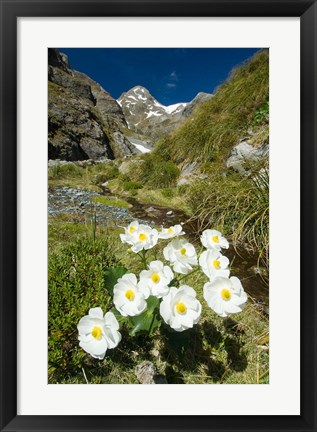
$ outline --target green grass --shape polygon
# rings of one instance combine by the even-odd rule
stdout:
[[[249,178],[238,173],[228,172],[224,178],[223,173],[215,164],[215,168],[209,167],[213,172],[207,179],[193,185],[189,194],[188,204],[192,211],[192,218],[197,224],[201,230],[211,226],[216,227],[225,234],[230,236],[233,242],[239,245],[247,248],[258,254],[259,259],[263,264],[268,265],[269,231],[269,188],[268,167],[262,164],[262,170],[257,166],[250,173]]]
[[[84,167],[79,166],[77,163],[67,164],[63,165],[59,164],[49,168],[48,173],[48,184],[50,187],[65,186],[69,187],[87,189],[96,191],[100,191],[97,185],[101,184],[109,180],[116,178],[119,174],[117,163],[111,162],[102,162],[90,166]]]
[[[127,208],[131,207],[131,205],[125,201],[116,197],[112,196],[101,196],[93,198],[92,199],[93,202],[97,202],[104,205],[109,206],[118,207]]]
[[[174,162],[170,160],[165,160],[159,156],[151,153],[147,153],[149,154],[142,155],[140,159],[143,161],[142,165],[137,169],[132,165],[128,176],[130,176],[131,180],[136,181],[152,189],[167,188],[176,186],[176,182],[180,174],[180,170]]]
[[[202,296],[202,286],[207,280],[203,274],[197,273],[188,276],[183,282],[194,287],[203,306],[203,313],[199,324],[192,329],[180,334],[169,331],[165,325],[158,329],[152,338],[142,335],[134,337],[129,336],[126,328],[119,328],[123,338],[117,348],[108,351],[104,361],[95,360],[79,348],[77,337],[77,324],[80,318],[87,313],[91,307],[101,306],[105,312],[112,307],[112,298],[107,293],[104,286],[104,271],[106,267],[119,264],[138,274],[141,269],[138,257],[132,253],[127,253],[127,246],[121,243],[118,235],[122,230],[97,227],[95,242],[90,228],[68,222],[63,218],[51,217],[49,227],[49,244],[50,248],[48,273],[49,281],[49,330],[49,360],[48,371],[49,383],[85,383],[84,372],[89,383],[137,383],[135,372],[136,366],[146,360],[152,361],[158,373],[165,375],[169,383],[268,383],[268,322],[250,298],[246,308],[241,314],[234,315],[225,322],[208,308]],[[149,260],[154,259],[153,249],[149,253]],[[166,243],[161,242],[159,248],[160,252]],[[62,232],[68,233],[61,237]]]
[[[142,185],[140,182],[137,182],[128,180],[123,183],[123,189],[126,191],[136,191],[138,189],[142,189],[143,186]]]

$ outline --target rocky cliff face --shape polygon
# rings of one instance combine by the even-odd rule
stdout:
[[[197,105],[212,96],[206,93],[199,93],[191,103],[179,103],[169,106],[165,106],[161,104],[151,95],[147,89],[141,86],[137,86],[122,94],[118,100],[118,102],[121,107],[128,125],[129,129],[150,138],[154,141],[161,136],[170,132],[176,128],[186,117],[190,116]]]
[[[69,67],[67,57],[55,49],[48,49],[48,58],[48,155],[49,159],[77,160],[106,158],[111,159],[135,154],[136,149],[125,136],[127,125],[122,111],[118,103],[97,83],[84,74],[73,70]]]

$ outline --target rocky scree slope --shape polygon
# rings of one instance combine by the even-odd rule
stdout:
[[[115,100],[97,83],[84,74],[71,69],[66,55],[62,54],[56,49],[48,49],[48,158],[73,161],[78,160],[107,158],[105,159],[113,159],[117,157],[130,156],[136,153],[136,149],[125,136],[127,125],[121,108]]]
[[[136,132],[155,141],[162,136],[174,130],[183,120],[191,115],[196,107],[202,102],[214,96],[207,93],[199,93],[191,102],[187,103],[183,102],[174,104],[169,106],[165,106],[158,102],[150,93],[147,89],[141,86],[136,86],[122,94],[117,101],[121,107],[128,125],[131,130]]]

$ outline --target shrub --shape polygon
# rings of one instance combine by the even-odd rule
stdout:
[[[60,377],[76,375],[80,370],[82,360],[85,356],[78,346],[76,326],[80,318],[87,313],[91,305],[100,306],[107,310],[111,302],[111,298],[105,293],[104,284],[104,269],[109,266],[119,264],[112,250],[112,243],[110,239],[105,238],[95,241],[85,237],[79,239],[50,254],[48,268],[48,314],[49,350],[48,354],[50,382],[58,382]]]
[[[269,120],[269,101],[267,100],[255,113],[252,120],[251,124],[254,125],[258,125],[267,124]]]

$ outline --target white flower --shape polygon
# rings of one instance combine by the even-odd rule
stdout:
[[[201,241],[204,247],[208,249],[215,249],[220,251],[222,249],[227,249],[229,248],[229,244],[225,237],[224,238],[220,232],[218,232],[220,231],[207,229],[208,230],[203,231],[201,238]]]
[[[194,289],[188,286],[184,285],[178,288],[172,287],[169,293],[164,297],[160,305],[160,313],[166,323],[170,325],[176,331],[180,332],[193,327],[193,325],[198,323],[201,313],[201,304],[196,298],[196,293]]]
[[[140,276],[140,281],[138,285],[142,289],[149,289],[152,295],[160,298],[169,293],[169,289],[168,285],[172,280],[174,276],[172,271],[169,266],[165,266],[161,261],[152,261],[149,265],[149,270],[145,270],[141,271]]]
[[[94,358],[103,359],[105,356],[107,349],[115,348],[121,340],[121,335],[118,331],[119,325],[117,320],[112,312],[107,312],[103,317],[103,310],[99,307],[89,309],[89,314],[81,318],[77,326],[79,334],[78,340],[80,341],[79,346],[82,348]]]
[[[173,266],[175,272],[183,274],[187,274],[192,269],[192,265],[197,265],[197,255],[194,246],[185,240],[175,239],[166,246],[163,250],[163,252],[165,259],[171,262]]]
[[[139,315],[146,309],[147,305],[145,299],[149,297],[150,292],[148,288],[144,287],[138,287],[137,280],[136,276],[133,273],[123,275],[123,277],[118,279],[117,283],[114,287],[114,295],[113,299],[116,309],[124,316],[135,316]]]
[[[219,277],[205,284],[203,290],[203,295],[210,308],[222,317],[225,317],[231,314],[237,313],[242,311],[247,300],[247,295],[244,290],[239,279],[235,277],[228,278]]]
[[[228,268],[229,263],[229,259],[221,254],[219,251],[212,249],[208,249],[202,253],[199,259],[199,263],[207,277],[211,280],[217,277],[225,277],[225,278],[229,277],[230,271]]]
[[[147,250],[153,247],[157,244],[158,238],[158,233],[156,229],[153,229],[147,225],[139,224],[135,221],[130,224],[125,230],[125,234],[120,234],[121,241],[128,244],[132,245],[131,250],[136,253],[142,250]]]
[[[186,233],[182,230],[182,226],[180,225],[176,225],[168,228],[162,228],[162,229],[158,236],[161,239],[169,239],[180,235],[184,235]]]
[[[134,237],[135,237],[139,227],[139,225],[138,221],[134,221],[130,223],[127,228],[124,228],[125,232],[125,234],[120,234],[120,238],[123,243],[133,244],[131,243],[130,243]]]

